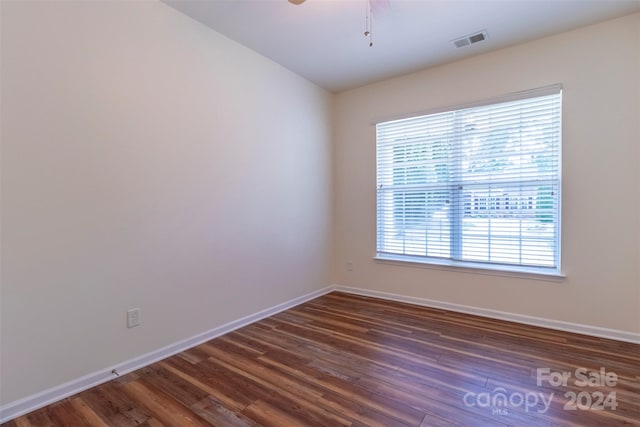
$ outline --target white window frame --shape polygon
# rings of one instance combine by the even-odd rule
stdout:
[[[561,270],[561,193],[562,181],[561,177],[562,153],[562,85],[553,85],[546,87],[515,93],[500,97],[455,107],[443,108],[425,113],[393,118],[376,122],[377,172],[377,216],[376,239],[376,259],[384,261],[396,261],[436,266],[469,268],[475,270],[489,270],[563,277]],[[556,172],[552,183],[553,193],[553,265],[534,265],[530,263],[498,262],[490,260],[477,260],[463,259],[461,252],[462,223],[465,213],[460,197],[449,196],[447,202],[452,203],[448,219],[450,231],[448,239],[450,245],[444,249],[445,255],[414,254],[404,249],[388,249],[384,235],[389,220],[390,210],[380,205],[384,184],[390,182],[380,177],[390,173],[389,154],[381,161],[381,144],[389,144],[389,139],[380,135],[380,129],[391,126],[392,130],[397,130],[398,123],[406,119],[417,119],[478,108],[496,106],[503,104],[549,96],[558,95],[558,109],[553,111],[557,116],[557,141],[554,142],[557,152]],[[403,192],[403,222],[408,223],[408,206],[413,209],[412,213],[417,218],[424,214],[419,211],[423,206],[416,204],[412,205],[411,200],[407,201],[407,192]],[[505,200],[478,197],[474,203],[487,203],[485,208],[490,209],[501,203],[504,209]],[[452,172],[453,178],[446,182],[450,186],[459,186],[461,177]],[[461,150],[461,143],[454,143],[449,146],[449,150]],[[426,191],[431,182],[424,187],[417,185],[416,189]],[[408,146],[400,142],[397,146],[406,151]],[[406,159],[410,154],[405,152],[400,154]],[[429,146],[430,153],[434,152],[433,146]],[[387,188],[387,207],[389,194]],[[489,233],[487,239],[491,239]]]

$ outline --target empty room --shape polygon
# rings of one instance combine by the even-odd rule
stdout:
[[[0,424],[10,426],[599,426],[640,425],[640,0],[0,0]]]

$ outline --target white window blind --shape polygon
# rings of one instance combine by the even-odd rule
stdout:
[[[554,274],[560,272],[561,106],[561,88],[557,86],[533,91],[493,103],[377,124],[377,257],[405,260],[431,262],[538,272]]]

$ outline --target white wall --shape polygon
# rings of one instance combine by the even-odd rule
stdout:
[[[640,252],[640,176],[639,171],[640,119],[640,13],[614,20],[341,93],[337,96],[335,113],[335,231],[334,282],[338,284],[538,317],[636,333],[640,331],[640,277],[638,267]],[[562,261],[567,278],[559,282],[517,277],[508,277],[376,262],[372,258],[375,254],[375,132],[374,121],[398,115],[467,103],[557,83],[563,83],[563,194]],[[353,261],[353,272],[344,268],[347,261]]]
[[[121,362],[330,284],[331,189],[331,95],[290,72],[158,2],[2,2],[2,161],[1,400],[4,404]],[[126,329],[124,312],[134,306],[142,309],[142,327]]]

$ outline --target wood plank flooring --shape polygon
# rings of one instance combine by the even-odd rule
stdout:
[[[334,292],[230,333],[172,357],[4,424],[8,427],[41,426],[298,426],[548,426],[597,426],[640,425],[640,345],[595,338],[429,308]],[[571,375],[564,385],[553,382],[565,373]],[[594,384],[608,375],[609,385]],[[580,384],[583,375],[590,379],[590,386]],[[539,367],[547,374],[538,380]],[[575,406],[571,406],[571,393],[575,393]]]

